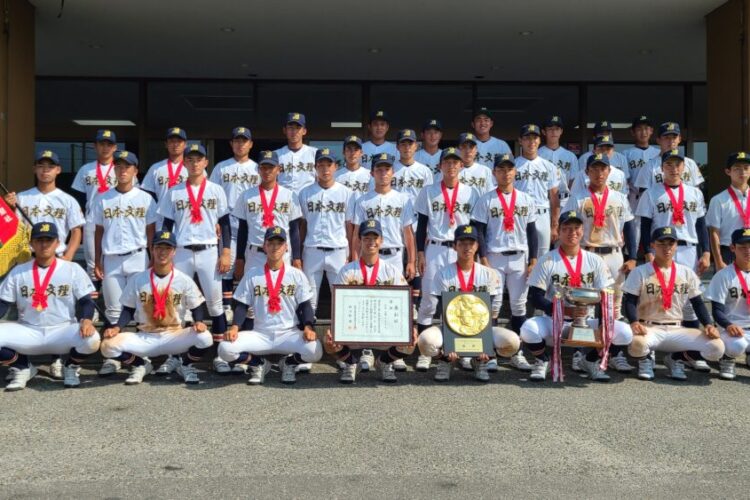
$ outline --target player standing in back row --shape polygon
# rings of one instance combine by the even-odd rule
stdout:
[[[512,152],[506,142],[501,139],[491,136],[491,131],[494,125],[490,111],[486,107],[481,107],[473,112],[471,125],[472,129],[477,139],[477,149],[476,162],[480,163],[491,169],[493,166],[495,157],[502,154],[511,154]]]
[[[370,140],[363,144],[363,149],[362,164],[367,168],[371,168],[373,158],[380,154],[385,153],[392,155],[397,161],[399,158],[399,153],[394,143],[386,141],[386,137],[390,127],[388,116],[386,112],[382,110],[378,110],[372,113],[368,129]]]
[[[294,112],[287,114],[282,130],[287,141],[287,145],[275,151],[280,167],[280,173],[278,177],[279,184],[297,194],[305,187],[313,183],[315,179],[314,169],[316,148],[307,145],[302,142],[307,133],[305,114]]]

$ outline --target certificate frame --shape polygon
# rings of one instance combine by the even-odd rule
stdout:
[[[412,346],[413,319],[411,286],[392,286],[332,285],[332,304],[331,331],[334,343],[357,347]]]

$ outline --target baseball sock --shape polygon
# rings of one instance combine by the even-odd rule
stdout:
[[[19,354],[17,354],[17,356],[16,361],[11,365],[14,367],[21,369],[25,369],[30,367],[30,364],[29,359],[27,355]]]
[[[611,345],[609,349],[609,352],[611,356],[616,356],[625,351],[625,346],[617,345]]]
[[[241,352],[236,360],[229,363],[232,367],[238,364],[253,364],[249,362],[252,359],[256,359],[252,357],[250,353],[246,352]]]
[[[403,359],[406,355],[400,352],[394,347],[390,347],[388,350],[384,351],[380,354],[379,358],[382,363],[391,363],[396,360]]]
[[[546,345],[544,341],[537,343],[522,343],[525,352],[530,352],[538,359],[544,361],[548,361],[549,357],[546,351]]]
[[[347,364],[357,364],[358,360],[353,351],[347,346],[342,346],[344,347],[340,351],[336,353],[336,358],[340,361]]]
[[[301,357],[299,353],[293,353],[295,354],[285,357],[285,361],[287,365],[296,365],[301,364],[306,362],[301,358]]]
[[[0,365],[12,365],[17,359],[19,355],[16,351],[5,347],[0,348]]]
[[[525,314],[524,316],[512,316],[510,322],[511,330],[520,335],[520,330],[523,324],[526,320]]]
[[[223,293],[222,302],[223,306],[232,306],[233,279],[222,279],[222,295]]]
[[[253,356],[248,353],[243,353],[241,354],[246,354],[250,357],[248,363],[246,363],[250,366],[258,366],[264,363],[264,357],[260,356]]]
[[[585,357],[586,361],[593,362],[597,361],[600,358],[599,353],[596,349],[590,349],[587,353]]]
[[[73,347],[69,352],[69,356],[65,363],[65,366],[69,366],[72,364],[79,365],[86,359],[91,355],[89,354],[83,354],[79,352]]]
[[[197,346],[193,346],[185,353],[183,353],[181,357],[183,365],[187,365],[191,363],[200,361],[205,353],[208,351],[208,348],[198,348]]]
[[[129,366],[140,366],[146,364],[144,359],[133,354],[127,352],[123,352],[122,354],[112,359],[122,362],[122,364]]]
[[[219,315],[211,317],[212,323],[210,330],[212,334],[215,345],[224,340],[224,335],[227,329],[226,318],[223,312]]]
[[[686,361],[690,361],[690,360],[694,361],[705,360],[699,351],[687,351],[683,353],[684,355],[684,360]]]
[[[412,298],[414,306],[419,309],[421,302],[421,294],[422,276],[415,276],[409,284],[412,288]]]

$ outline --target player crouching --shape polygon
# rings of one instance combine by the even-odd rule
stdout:
[[[125,382],[126,386],[142,383],[144,376],[152,372],[152,365],[146,358],[166,355],[173,356],[181,355],[181,362],[176,370],[187,384],[199,384],[199,379],[193,363],[199,361],[213,342],[212,336],[203,322],[203,311],[201,307],[205,300],[195,282],[189,277],[175,268],[173,262],[177,244],[175,236],[171,231],[161,230],[154,238],[152,250],[153,267],[139,273],[129,279],[121,297],[122,310],[117,325],[104,331],[101,351],[104,357],[115,359],[132,368]],[[120,331],[134,318],[137,324],[138,332],[124,332]],[[192,313],[193,327],[184,328],[184,318],[188,310]]]
[[[235,306],[233,324],[225,334],[226,340],[220,343],[218,353],[221,358],[232,365],[239,363],[249,365],[251,376],[247,384],[255,385],[262,384],[272,364],[262,357],[271,354],[281,354],[285,356],[279,364],[282,383],[291,384],[296,382],[295,368],[297,364],[317,362],[321,358],[323,349],[314,329],[314,316],[311,301],[313,292],[305,274],[301,270],[284,264],[284,256],[287,249],[286,230],[275,225],[265,232],[263,249],[268,261],[262,266],[252,267],[245,273],[234,294]],[[253,307],[255,320],[247,318],[248,307]]]
[[[703,301],[700,280],[692,269],[673,260],[678,246],[678,233],[674,227],[662,227],[654,230],[651,236],[651,246],[654,251],[654,261],[635,268],[628,276],[623,286],[623,311],[631,326],[634,337],[629,349],[629,354],[638,360],[638,379],[653,380],[653,353],[658,350],[668,353],[664,360],[670,377],[676,380],[686,380],[683,351],[698,351],[707,361],[718,361],[724,353],[724,346]],[[689,302],[705,330],[682,327],[684,310]]]
[[[76,387],[80,385],[79,372],[82,361],[99,349],[100,338],[92,323],[95,307],[91,294],[95,289],[89,277],[79,265],[56,257],[55,252],[59,243],[57,227],[52,223],[42,222],[33,225],[31,233],[31,245],[35,256],[33,260],[13,268],[0,286],[0,318],[6,314],[11,304],[15,304],[18,310],[19,318],[17,322],[7,322],[0,324],[0,364],[10,367],[12,378],[5,391],[16,391],[24,389],[28,381],[36,375],[37,371],[27,357],[31,355],[56,355],[69,354],[63,369],[64,387]],[[76,321],[75,311],[78,305],[82,311],[80,323]]]
[[[423,298],[423,306],[431,319],[440,308],[442,293],[450,291],[475,292],[487,292],[493,301],[498,292],[499,278],[494,270],[474,261],[479,248],[479,234],[477,229],[469,224],[456,227],[453,246],[457,254],[457,262],[449,264],[438,271],[433,282],[429,295]],[[434,378],[437,382],[449,380],[453,364],[460,356],[454,352],[447,353],[443,351],[443,336],[440,327],[420,324],[418,342],[420,353],[437,359],[437,369]],[[511,357],[519,350],[520,344],[519,338],[513,331],[499,327],[493,327],[493,338],[496,353],[503,357]],[[484,382],[489,380],[487,362],[491,359],[486,353],[472,359],[475,379]]]

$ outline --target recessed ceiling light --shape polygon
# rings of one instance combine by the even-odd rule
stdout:
[[[380,53],[381,49],[379,48],[370,48],[369,47],[368,52],[372,54],[376,54]]]
[[[80,119],[74,119],[73,122],[81,126],[135,126],[136,124],[129,120],[119,120],[115,119],[107,120]]]
[[[521,31],[520,30],[519,35],[524,36],[529,36],[533,34],[533,32],[531,31]]]
[[[232,27],[221,27],[220,30],[221,31],[225,33],[231,33],[235,31],[236,30]]]

